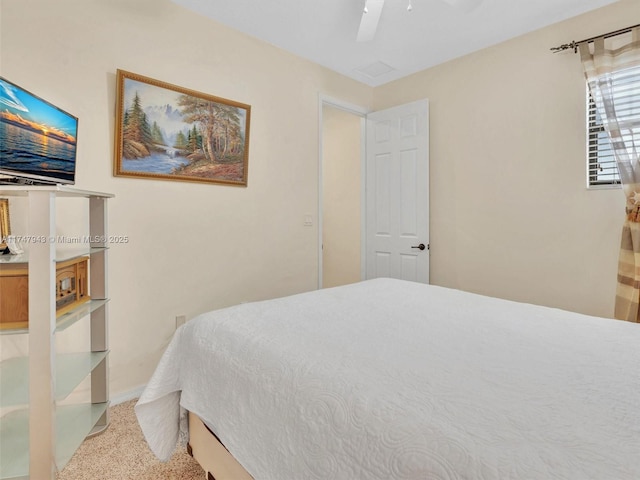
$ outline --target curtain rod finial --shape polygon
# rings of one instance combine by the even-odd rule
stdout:
[[[557,47],[553,47],[549,49],[555,53],[557,53],[565,50],[572,49],[574,50],[574,53],[577,53],[579,43],[573,41],[570,43],[564,44]]]

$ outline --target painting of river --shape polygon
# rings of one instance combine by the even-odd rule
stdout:
[[[146,172],[156,174],[170,174],[178,168],[189,164],[189,158],[170,154],[165,151],[160,152],[154,151],[148,156],[137,159],[122,159],[122,166],[124,170],[132,172]]]
[[[116,154],[114,162],[114,175],[153,179],[206,182],[246,186],[247,179],[250,106],[232,101],[186,89],[135,74],[118,70],[117,81],[118,116],[116,126]]]

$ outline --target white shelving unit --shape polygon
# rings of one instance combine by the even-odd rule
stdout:
[[[28,200],[29,235],[48,240],[30,243],[28,254],[20,258],[0,255],[0,263],[28,263],[29,281],[29,327],[25,329],[0,330],[0,335],[27,335],[29,355],[24,357],[13,358],[0,362],[0,407],[9,412],[0,417],[0,480],[54,480],[56,470],[62,469],[85,438],[107,428],[109,395],[108,382],[107,201],[114,195],[65,187],[10,187],[0,187],[0,197],[27,196]],[[85,255],[90,256],[90,300],[60,317],[56,317],[55,290],[56,263]],[[89,201],[89,244],[83,249],[62,255],[56,251],[56,232],[56,200],[60,197],[73,197]],[[90,319],[90,347],[83,353],[56,354],[55,334],[86,318]],[[67,396],[90,375],[91,401],[85,404],[56,405]]]

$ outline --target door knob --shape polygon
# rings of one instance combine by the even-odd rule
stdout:
[[[417,246],[413,246],[410,248],[414,249],[425,250],[426,246],[422,243]]]

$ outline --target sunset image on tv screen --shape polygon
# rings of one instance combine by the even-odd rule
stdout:
[[[69,181],[73,181],[75,171],[76,151],[77,118],[0,77],[0,169]]]

